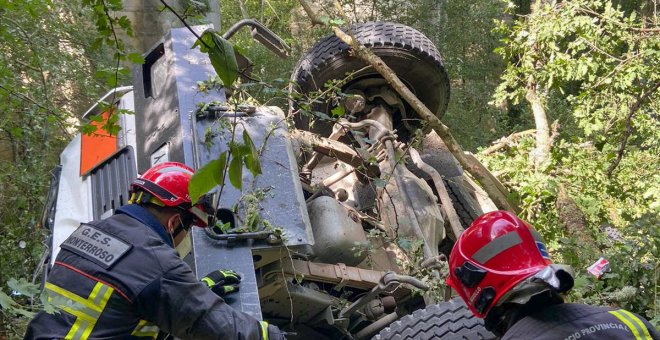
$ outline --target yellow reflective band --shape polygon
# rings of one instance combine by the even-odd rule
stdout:
[[[130,334],[138,337],[149,337],[155,339],[157,338],[159,332],[159,328],[154,324],[148,321],[144,320],[140,320],[134,331]]]
[[[75,302],[93,310],[97,310],[98,307],[91,302],[69,291],[48,282],[44,286],[49,290]]]
[[[264,340],[268,340],[268,332],[267,327],[268,329],[268,323],[264,321],[260,321],[259,323],[261,327],[262,335],[262,339]]]
[[[208,287],[213,287],[215,284],[215,282],[209,278],[207,277],[205,277],[200,280],[207,284]]]
[[[77,318],[69,332],[65,337],[64,339],[68,340],[75,339],[80,339],[82,338],[82,334],[86,327],[88,323],[82,319],[81,318]]]
[[[651,336],[647,328],[643,322],[636,316],[632,313],[626,310],[622,309],[618,310],[618,311],[626,315],[631,320],[637,324],[641,330],[645,339],[647,339],[652,340]]]
[[[88,339],[95,325],[111,296],[114,291],[113,288],[99,282],[95,285],[87,299],[81,297],[63,288],[47,282],[45,287],[50,293],[72,301],[77,305],[73,306],[62,305],[57,307],[76,317],[76,320],[64,339],[78,340],[79,339]],[[52,296],[49,296],[49,301],[52,300]]]
[[[152,196],[149,200],[149,202],[158,206],[163,207],[166,205],[159,199],[154,196]]]
[[[642,339],[636,326],[630,321],[624,315],[619,313],[619,311],[610,311],[608,312],[616,317],[628,327],[631,331],[633,335],[636,340],[642,340]]]

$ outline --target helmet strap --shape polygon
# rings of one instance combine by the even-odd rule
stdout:
[[[143,205],[148,203],[153,204],[160,207],[164,207],[165,206],[163,202],[153,195],[147,192],[140,190],[131,194],[131,198],[129,199],[128,204],[132,204]]]

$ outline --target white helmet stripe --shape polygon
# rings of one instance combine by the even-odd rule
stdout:
[[[511,231],[494,239],[487,244],[480,248],[472,257],[474,260],[483,265],[488,261],[497,255],[506,250],[523,242],[517,232]]]
[[[192,176],[193,174],[192,172],[180,167],[170,166],[172,167],[166,167],[158,170],[159,173],[164,174],[162,173],[177,172],[182,172]]]
[[[200,227],[205,227],[208,222],[209,214],[205,213],[205,212],[196,206],[194,206],[187,210],[191,213],[205,224],[206,225]]]

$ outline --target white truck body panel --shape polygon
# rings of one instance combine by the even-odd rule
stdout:
[[[67,239],[71,234],[82,223],[93,220],[93,201],[90,175],[80,176],[81,142],[82,137],[78,133],[60,154],[60,163],[62,167],[58,189],[57,208],[54,220],[51,265],[53,264],[59,252],[61,243]],[[134,111],[134,100],[132,87],[122,87],[111,91],[100,99],[96,104],[85,113],[83,117],[93,114],[98,114],[99,104],[104,101],[111,100],[114,91],[119,97],[116,105],[118,109]],[[135,128],[135,114],[121,114],[118,123],[121,129],[117,137],[117,149],[120,150],[127,146],[135,147],[136,143]],[[102,218],[112,215],[112,210],[107,213]]]

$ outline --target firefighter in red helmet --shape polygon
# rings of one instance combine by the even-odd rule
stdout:
[[[450,254],[448,283],[464,301],[475,316],[484,318],[486,329],[505,339],[659,339],[659,335],[646,319],[625,310],[569,303],[564,303],[561,294],[573,288],[573,278],[569,268],[552,262],[542,238],[534,228],[510,212],[496,211],[481,215],[458,239]]]
[[[201,203],[192,206],[187,187],[194,171],[181,163],[168,162],[154,166],[133,182],[129,204],[118,208],[114,215],[106,219],[82,224],[62,245],[45,287],[49,297],[60,309],[56,314],[38,313],[28,326],[25,339],[161,339],[169,334],[182,339],[284,339],[280,331],[275,327],[229,307],[219,295],[237,290],[240,276],[233,271],[219,270],[208,275],[200,283],[174,249],[184,241],[190,226],[207,227],[211,206]]]

